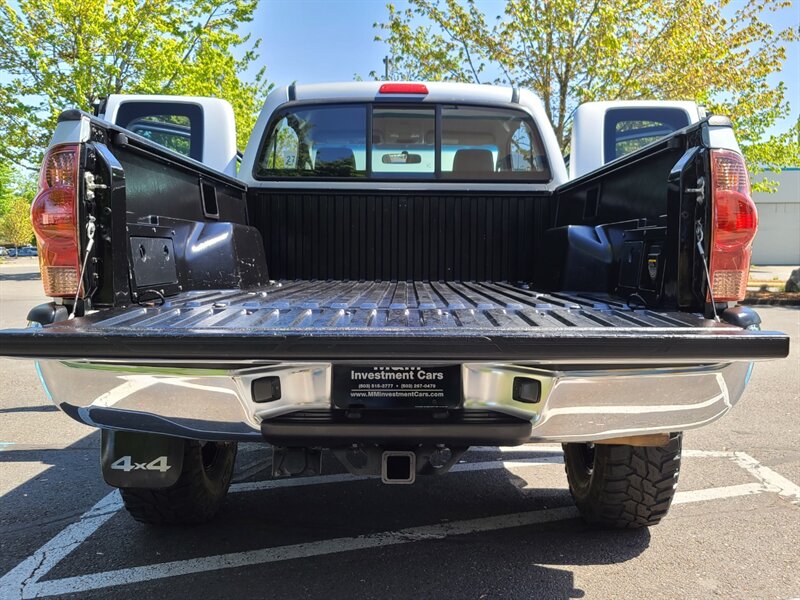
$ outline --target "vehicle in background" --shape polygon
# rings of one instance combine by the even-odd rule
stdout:
[[[97,111],[99,118],[121,126],[142,137],[178,153],[191,158],[229,176],[236,176],[239,155],[236,144],[236,129],[229,124],[234,123],[233,109],[229,103],[218,98],[150,95],[115,95],[110,96],[99,105]]]
[[[569,179],[575,179],[604,165],[659,140],[708,116],[704,108],[691,101],[670,101],[638,100],[634,101],[616,101],[590,102],[582,104],[576,109],[573,121],[569,167]]]
[[[13,257],[25,257],[38,256],[38,249],[33,246],[22,246],[17,248],[13,247],[5,249],[6,256]],[[1,252],[0,255],[4,255]]]

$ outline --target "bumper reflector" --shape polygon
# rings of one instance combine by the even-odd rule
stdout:
[[[513,381],[512,394],[513,400],[521,402],[534,404],[540,402],[541,390],[541,384],[539,380],[525,377],[515,377]]]
[[[257,403],[267,403],[281,399],[281,385],[279,376],[268,376],[253,380],[251,390],[253,401]]]

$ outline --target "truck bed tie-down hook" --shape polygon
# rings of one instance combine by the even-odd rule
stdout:
[[[697,248],[702,260],[704,269],[705,276],[708,288],[708,292],[711,304],[713,314],[715,322],[720,322],[720,319],[717,313],[715,300],[713,294],[712,282],[711,282],[707,258],[703,246],[704,237],[703,228],[700,220],[696,220],[696,232]]]
[[[88,221],[86,225],[87,243],[84,253],[84,257],[82,262],[78,280],[78,285],[72,309],[68,319],[73,319],[75,316],[85,273],[88,259],[94,244],[94,238],[96,227],[95,222],[97,221],[93,215],[88,215]]]

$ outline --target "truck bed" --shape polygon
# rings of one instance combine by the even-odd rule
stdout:
[[[219,362],[239,360],[502,360],[575,363],[591,361],[604,364],[612,361],[669,362],[778,357],[786,353],[787,338],[781,334],[747,331],[691,313],[658,311],[632,307],[617,299],[592,293],[540,293],[524,285],[488,282],[370,282],[297,280],[273,282],[257,289],[194,291],[170,297],[161,306],[137,306],[105,310],[77,319],[40,328],[2,332],[0,340],[7,355],[72,359],[198,360]]]

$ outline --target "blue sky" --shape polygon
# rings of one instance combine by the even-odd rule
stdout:
[[[357,72],[366,79],[370,71],[383,69],[382,59],[387,50],[384,44],[372,41],[376,33],[372,26],[377,21],[385,20],[387,11],[383,0],[260,0],[254,20],[247,29],[254,37],[262,37],[261,59],[266,66],[269,79],[279,85],[290,83],[294,80],[306,82],[350,81]],[[403,7],[406,3],[401,0],[394,4]]]
[[[349,81],[357,74],[367,78],[370,71],[383,72],[382,58],[387,54],[387,48],[381,43],[372,41],[377,31],[372,28],[373,22],[386,20],[385,0],[261,0],[254,21],[245,29],[254,36],[263,38],[260,65],[266,65],[268,79],[278,85],[287,84],[295,80],[299,82],[316,82]],[[800,44],[795,43],[789,49],[783,73],[774,79],[786,81],[793,116],[785,123],[774,129],[780,132],[796,120],[800,110]],[[763,15],[765,19],[776,27],[800,26],[800,7],[795,5],[780,11]],[[502,13],[505,0],[479,0],[478,5],[491,17]],[[394,4],[400,9],[407,4],[402,0],[395,0]]]

